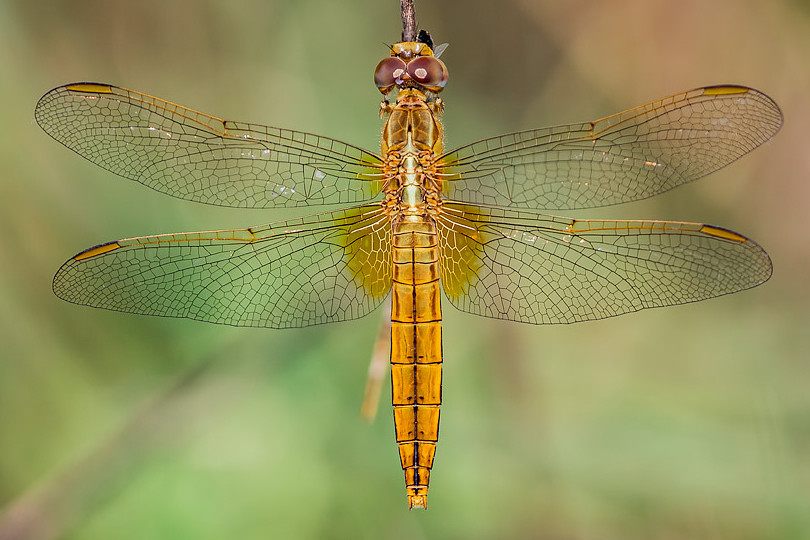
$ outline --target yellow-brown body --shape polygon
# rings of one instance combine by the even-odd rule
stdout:
[[[442,363],[439,252],[438,236],[433,217],[440,209],[439,184],[431,169],[432,164],[442,147],[442,131],[435,103],[428,103],[424,94],[414,89],[405,89],[400,92],[395,105],[382,108],[390,115],[384,127],[382,147],[391,179],[386,188],[385,208],[391,218],[393,238],[393,271],[391,360],[392,368],[392,395],[396,436],[410,507],[426,507],[427,490],[437,442],[441,396],[441,367]]]

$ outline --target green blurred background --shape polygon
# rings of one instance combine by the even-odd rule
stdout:
[[[808,286],[810,173],[810,4],[806,0],[550,1],[417,0],[417,19],[440,42],[452,44],[443,57],[452,75],[445,93],[448,147],[499,133],[601,117],[669,94],[705,84],[740,83],[764,90],[782,106],[786,124],[774,141],[711,177],[651,200],[581,215],[702,221],[741,231],[766,247],[775,262],[773,279],[755,290],[710,301],[571,326],[535,327],[475,318],[445,306],[445,372],[441,435],[427,512],[407,511],[385,382],[380,415],[372,426],[358,418],[367,365],[381,316],[327,326],[285,331],[231,328],[179,320],[149,318],[78,307],[56,299],[50,289],[51,276],[67,257],[102,241],[143,234],[256,225],[286,217],[285,213],[225,210],[176,200],[104,172],[52,141],[32,120],[36,99],[54,86],[82,79],[124,85],[220,116],[319,133],[378,149],[380,121],[372,71],[401,30],[397,0],[194,1],[0,0],[0,187],[0,539],[443,538],[657,539],[810,539],[810,395]]]

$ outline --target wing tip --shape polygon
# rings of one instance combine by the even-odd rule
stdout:
[[[703,95],[710,96],[727,96],[751,94],[755,100],[764,101],[766,106],[770,110],[773,115],[768,123],[773,128],[766,133],[766,138],[760,142],[760,144],[773,137],[782,127],[784,120],[784,116],[780,107],[772,98],[763,92],[754,88],[740,85],[729,84],[707,86],[703,88]]]

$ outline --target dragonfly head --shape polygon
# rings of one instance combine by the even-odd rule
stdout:
[[[448,71],[445,65],[434,53],[428,43],[418,42],[403,42],[392,45],[389,57],[384,59],[378,64],[374,75],[375,83],[383,95],[387,95],[395,86],[399,89],[413,88],[438,93],[444,88],[448,79]]]

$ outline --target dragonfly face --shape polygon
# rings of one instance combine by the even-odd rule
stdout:
[[[763,93],[741,86],[712,86],[679,93],[602,119],[497,136],[445,152],[443,144],[440,100],[435,96],[447,83],[447,69],[426,43],[399,43],[375,70],[375,83],[384,95],[397,89],[396,103],[383,102],[384,128],[379,154],[332,139],[280,128],[220,119],[141,93],[106,84],[75,83],[53,89],[40,99],[34,115],[47,134],[87,159],[123,177],[180,198],[209,204],[245,208],[281,208],[360,203],[343,209],[249,228],[126,238],[92,247],[69,259],[54,276],[54,293],[71,302],[125,312],[188,318],[229,325],[291,328],[361,318],[392,296],[391,358],[395,431],[410,507],[424,507],[436,448],[441,397],[441,292],[457,309],[477,315],[533,324],[554,324],[600,319],[647,308],[686,303],[735,292],[763,283],[771,275],[771,262],[764,250],[741,234],[707,224],[663,221],[579,220],[538,213],[537,209],[581,209],[648,198],[716,171],[759,146],[777,132],[783,121],[778,106]]]
[[[444,63],[435,56],[431,48],[426,44],[417,42],[396,43],[391,49],[391,56],[381,61],[375,70],[374,79],[379,90],[386,96],[394,87],[401,89],[408,87],[422,88],[437,93],[443,89],[448,80],[448,72]]]

